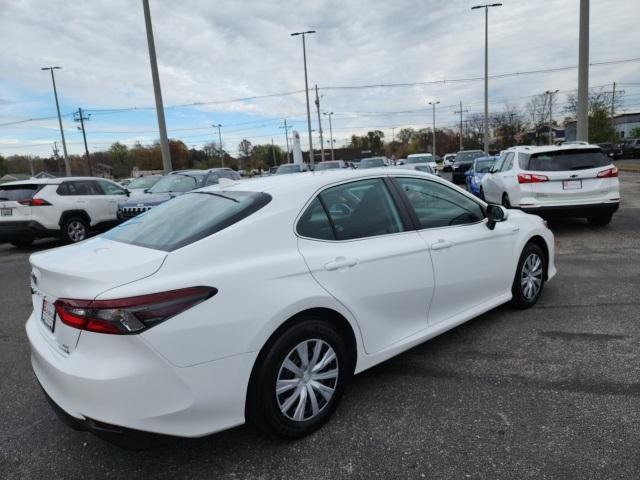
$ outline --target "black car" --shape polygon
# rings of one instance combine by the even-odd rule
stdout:
[[[640,139],[629,139],[624,141],[621,148],[619,155],[620,158],[629,158],[640,159]]]
[[[201,170],[184,170],[172,172],[164,176],[152,187],[146,191],[144,195],[134,197],[119,206],[117,216],[120,221],[124,221],[134,217],[166,201],[198,188],[218,184],[220,178],[226,178],[232,180],[241,180],[240,174],[230,169],[222,168],[221,169]]]
[[[600,144],[596,144],[601,148],[602,151],[608,158],[615,159],[619,156],[619,150],[621,150],[611,143],[598,143]]]
[[[472,167],[475,159],[480,157],[484,157],[485,153],[481,150],[470,150],[466,151],[461,151],[457,152],[452,168],[452,183],[465,183],[466,181],[465,173]]]

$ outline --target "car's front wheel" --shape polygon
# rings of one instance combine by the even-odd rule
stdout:
[[[545,281],[546,275],[547,262],[546,257],[541,247],[535,243],[529,242],[523,250],[519,260],[514,280],[512,286],[512,305],[517,308],[522,309],[526,309],[532,307],[538,300],[542,293]]]
[[[341,398],[345,384],[351,374],[351,362],[344,339],[331,324],[315,317],[308,317],[283,332],[259,357],[257,366],[252,376],[247,407],[247,415],[264,430],[286,438],[298,438],[309,434],[322,426],[334,412]]]

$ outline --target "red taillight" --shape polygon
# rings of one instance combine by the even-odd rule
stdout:
[[[192,287],[159,293],[121,299],[107,300],[82,300],[60,299],[55,302],[56,311],[62,322],[74,328],[100,333],[117,334],[134,334],[164,321],[208,299],[217,293],[216,288],[204,287]]]
[[[535,174],[531,173],[519,173],[518,176],[518,181],[520,184],[527,183],[540,183],[549,181],[548,177],[544,175]]]
[[[618,168],[614,166],[614,167],[601,171],[597,174],[597,177],[601,178],[605,178],[618,177]]]
[[[50,206],[51,204],[47,201],[43,199],[38,198],[34,198],[36,199],[32,199],[20,200],[17,202],[23,205],[35,207],[36,206]]]

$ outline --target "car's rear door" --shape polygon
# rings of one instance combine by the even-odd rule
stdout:
[[[88,180],[76,180],[65,182],[66,190],[65,194],[73,198],[73,202],[75,205],[75,209],[86,212],[90,216],[92,226],[104,221],[110,220],[112,216],[110,212],[110,207],[107,198],[95,180],[86,179]]]
[[[420,236],[413,230],[405,211],[394,200],[395,191],[391,191],[382,177],[345,183],[328,188],[319,194],[300,217],[297,227],[299,249],[316,281],[330,294],[350,310],[359,323],[366,351],[374,353],[426,328],[428,310],[433,293],[434,281],[430,256]]]
[[[515,268],[513,263],[514,253],[513,236],[519,231],[507,222],[498,223],[493,230],[488,229],[481,204],[458,190],[432,180],[407,177],[395,177],[397,185],[415,214],[415,222],[420,225],[419,234],[429,249],[435,277],[435,290],[429,314],[429,325],[440,323],[509,294]]]
[[[28,184],[8,185],[0,185],[0,222],[4,223],[13,222],[29,221],[32,217],[31,207],[29,206],[29,202],[43,185],[35,184]]]

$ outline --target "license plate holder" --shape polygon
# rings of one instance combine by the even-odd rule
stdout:
[[[564,180],[562,181],[563,189],[566,190],[573,190],[582,189],[582,182],[581,178],[576,180]]]
[[[0,216],[12,216],[12,213],[13,209],[11,208],[0,208]]]
[[[55,329],[55,322],[56,318],[55,308],[54,304],[50,302],[46,299],[43,299],[41,319],[45,326],[53,333]]]

